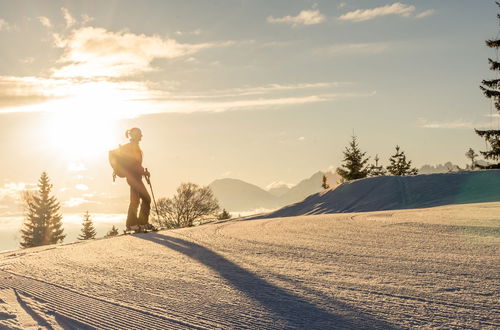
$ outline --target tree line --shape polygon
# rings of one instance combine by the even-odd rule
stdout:
[[[20,247],[27,248],[50,244],[62,243],[66,237],[64,233],[60,203],[51,193],[53,187],[47,173],[43,171],[38,182],[36,191],[25,191],[22,196],[25,212],[25,217],[21,233]],[[192,183],[182,183],[173,198],[161,198],[158,202],[158,214],[155,209],[153,221],[158,226],[168,229],[190,227],[200,223],[214,219],[222,220],[231,218],[231,214],[224,209],[220,212],[219,204],[209,187],[201,187]],[[95,239],[97,234],[91,215],[87,210],[83,215],[81,232],[77,239],[81,240],[88,240]],[[104,237],[111,237],[119,235],[119,229],[113,225]]]
[[[401,176],[415,175],[419,173],[417,168],[412,167],[412,161],[407,159],[405,152],[401,150],[400,146],[395,146],[395,153],[389,157],[390,164],[385,169],[383,165],[379,164],[380,159],[377,154],[374,158],[375,163],[369,163],[370,157],[367,157],[365,152],[360,149],[356,136],[353,136],[349,144],[343,152],[343,157],[341,165],[336,171],[340,176],[343,182],[369,177],[389,175]],[[322,186],[324,189],[328,189],[329,185],[326,181],[326,176],[324,176]]]

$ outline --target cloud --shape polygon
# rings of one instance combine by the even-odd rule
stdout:
[[[337,44],[326,48],[322,48],[316,51],[317,53],[321,53],[329,55],[341,55],[364,54],[377,54],[385,52],[391,48],[392,44],[385,42],[375,42],[371,43],[357,43]]]
[[[82,163],[78,162],[70,162],[68,166],[68,171],[73,172],[78,172],[85,171],[87,170],[86,166]]]
[[[82,24],[84,25],[94,20],[94,18],[86,14],[82,14],[84,15],[81,15],[82,20]]]
[[[388,5],[371,9],[360,9],[353,11],[347,13],[340,16],[339,19],[345,21],[349,21],[358,22],[365,21],[388,15],[397,15],[405,17],[410,17],[416,9],[414,5],[408,5],[397,2],[391,5]]]
[[[296,16],[287,16],[280,18],[275,18],[272,16],[267,17],[267,21],[270,23],[285,23],[293,25],[291,26],[306,25],[312,25],[321,23],[325,20],[325,16],[321,14],[319,10],[303,10]]]
[[[47,80],[35,77],[22,77],[0,76],[0,108],[15,107],[39,103],[47,100],[53,96],[47,88],[52,83]]]
[[[37,17],[40,23],[44,26],[48,28],[51,28],[52,26],[52,24],[49,18],[42,16],[38,16],[40,17]]]
[[[436,129],[492,129],[497,127],[496,123],[492,121],[488,122],[475,122],[463,120],[462,119],[451,121],[440,121],[442,122],[436,121],[432,122],[424,118],[418,118],[417,127],[423,128]]]
[[[66,207],[71,208],[80,206],[84,204],[89,204],[96,203],[91,201],[84,199],[86,198],[78,197],[72,197],[62,203],[63,206]]]
[[[200,29],[197,29],[193,31],[181,31],[179,30],[174,33],[179,36],[189,35],[193,35],[198,36],[202,34],[204,32]]]
[[[269,190],[274,189],[286,187],[287,188],[291,188],[295,185],[294,184],[288,183],[281,181],[277,181],[271,183],[265,187],[265,190]]]
[[[33,63],[35,59],[33,58],[35,57],[27,57],[23,58],[19,60],[20,62],[25,64],[29,64]]]
[[[165,39],[158,36],[149,36],[127,32],[111,32],[103,28],[89,27],[85,27],[74,30],[68,38],[63,38],[59,35],[54,35],[57,45],[66,49],[60,61],[64,65],[53,72],[54,77],[90,78],[97,77],[122,77],[131,76],[154,70],[150,63],[155,59],[169,59],[188,56],[206,48],[229,45],[226,43],[181,44],[172,39]]]
[[[0,19],[0,31],[7,31],[11,29],[11,25],[6,21],[4,19]]]
[[[87,185],[83,184],[76,184],[75,187],[75,189],[85,191],[89,189],[89,187]]]
[[[66,25],[67,28],[69,28],[76,24],[76,21],[70,13],[69,10],[63,7],[61,9]]]
[[[303,136],[302,136],[297,139],[300,141],[305,141],[305,137]]]
[[[415,16],[418,19],[424,18],[432,15],[436,12],[435,11],[434,9],[429,9],[431,10],[427,10],[420,13]]]
[[[12,182],[10,183],[6,183],[2,186],[0,186],[0,197],[3,197],[2,198],[6,196],[15,197],[15,198],[19,197],[19,193],[29,188],[32,188],[32,185],[27,184],[22,182]]]
[[[216,90],[210,90],[206,92],[186,95],[179,95],[180,98],[201,99],[209,99],[227,97],[234,97],[256,95],[270,94],[280,92],[296,92],[302,90],[319,89],[323,89],[344,86],[349,85],[348,83],[338,82],[319,82],[317,83],[309,83],[287,84],[269,84],[261,86],[253,86]]]

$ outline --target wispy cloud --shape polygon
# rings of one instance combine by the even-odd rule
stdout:
[[[276,18],[272,16],[267,17],[267,21],[270,23],[282,23],[291,24],[292,26],[305,25],[312,25],[321,23],[325,20],[325,16],[321,14],[319,10],[316,9],[312,10],[305,10],[301,11],[298,15],[294,16],[287,16],[279,18]]]
[[[347,83],[326,82],[289,84],[269,84],[261,86],[250,86],[238,88],[202,91],[190,91],[177,87],[160,86],[151,85],[146,82],[132,81],[74,81],[70,79],[55,79],[27,78],[22,79],[4,78],[13,85],[10,89],[10,93],[0,89],[7,97],[0,97],[3,102],[1,111],[5,113],[14,112],[53,111],[69,109],[87,111],[92,108],[99,107],[100,99],[94,95],[106,95],[106,108],[115,108],[120,109],[119,113],[114,113],[121,118],[128,118],[150,113],[185,113],[206,111],[211,112],[218,112],[243,109],[255,109],[288,106],[324,102],[331,102],[341,98],[356,98],[373,96],[376,92],[368,92],[338,91],[335,87],[351,88],[353,84]],[[14,98],[15,102],[7,102],[17,88],[23,93]],[[88,105],[88,102],[95,99],[97,103]]]
[[[53,89],[49,86],[54,86],[57,82],[35,77],[24,77],[0,76],[0,108],[13,107],[21,106],[30,104],[39,103],[56,96],[48,90]]]
[[[63,7],[62,6],[61,11],[62,12],[66,25],[66,27],[69,28],[76,24],[76,20],[74,18],[70,13],[69,10]]]
[[[34,185],[24,183],[22,182],[9,182],[11,183],[6,183],[2,186],[0,186],[0,197],[9,196],[15,197],[19,197],[19,193],[25,190],[32,189]]]
[[[20,62],[26,64],[30,64],[34,62],[35,58],[33,57],[27,57],[19,59]]]
[[[370,20],[380,17],[390,15],[396,15],[405,17],[409,17],[413,14],[416,9],[416,7],[412,5],[408,5],[398,2],[393,4],[375,8],[371,9],[360,9],[353,11],[347,13],[340,16],[339,19],[345,21],[349,21],[358,22]]]
[[[418,118],[417,126],[421,128],[438,129],[490,129],[498,127],[496,122],[491,121],[487,122],[483,122],[469,121],[460,119],[451,121],[429,121],[424,118]]]
[[[323,48],[316,50],[316,53],[331,55],[341,55],[364,54],[376,54],[385,52],[389,50],[393,45],[387,42],[374,42],[372,43],[356,43],[336,44],[329,47]]]
[[[429,9],[431,10],[426,10],[416,15],[415,17],[418,19],[424,18],[432,15],[436,12],[435,11],[434,9]]]
[[[202,99],[209,99],[225,97],[234,97],[269,94],[280,92],[289,92],[291,91],[296,92],[302,90],[314,90],[331,88],[350,85],[350,83],[344,82],[320,82],[316,83],[309,83],[287,84],[277,84],[277,83],[260,86],[251,86],[236,88],[214,90],[210,90],[189,95],[180,95],[181,98]]]
[[[229,45],[225,43],[182,44],[173,39],[165,39],[159,36],[149,36],[127,32],[111,32],[103,28],[91,27],[83,27],[73,31],[71,35],[65,39],[55,35],[57,45],[64,48],[65,52],[60,61],[64,65],[54,71],[53,77],[81,77],[85,78],[98,77],[125,77],[154,70],[150,63],[155,59],[170,59],[190,55],[206,48]]]
[[[41,16],[37,17],[37,18],[42,25],[48,28],[50,28],[52,27],[52,23],[51,23],[50,19],[44,16]]]
[[[108,111],[100,111],[103,106],[108,109],[110,118],[127,118],[156,113],[220,112],[234,110],[246,110],[292,106],[334,101],[341,98],[356,98],[373,96],[375,91],[361,92],[353,90],[351,83],[332,82],[274,83],[261,85],[219,89],[191,90],[175,84],[161,83],[153,83],[145,80],[139,75],[156,69],[152,64],[155,59],[166,59],[185,58],[188,62],[192,55],[204,49],[215,47],[231,46],[240,43],[230,41],[193,44],[185,44],[172,39],[154,35],[135,34],[129,31],[114,32],[100,27],[82,26],[82,22],[76,21],[68,10],[63,8],[62,13],[67,27],[54,26],[50,20],[39,17],[40,23],[46,26],[52,26],[55,46],[63,49],[63,54],[52,70],[52,74],[46,77],[16,77],[0,76],[0,107],[2,113],[25,112],[67,112],[70,108],[74,113],[87,115],[93,111],[98,112],[100,116],[108,115]],[[299,14],[296,22],[307,24],[324,19],[317,10],[311,10],[314,14]]]
[[[11,29],[11,25],[5,20],[0,18],[0,31],[7,31]]]
[[[200,29],[196,29],[192,31],[181,31],[179,30],[174,33],[179,36],[192,35],[198,36],[202,34],[204,32]]]
[[[295,185],[294,184],[288,183],[281,181],[276,181],[271,183],[265,187],[265,190],[268,190],[280,188],[291,188]]]

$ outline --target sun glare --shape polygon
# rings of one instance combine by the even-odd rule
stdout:
[[[119,143],[121,136],[117,130],[118,124],[121,119],[134,117],[137,113],[133,103],[126,91],[118,88],[112,83],[100,82],[67,87],[71,92],[71,96],[60,100],[49,102],[46,106],[51,115],[45,126],[51,147],[68,160],[73,160],[96,157],[115,147]]]

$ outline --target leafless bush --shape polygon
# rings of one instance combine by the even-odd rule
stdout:
[[[156,217],[157,225],[167,228],[175,228],[190,227],[196,224],[216,217],[219,206],[217,201],[209,187],[201,187],[192,183],[182,183],[177,190],[176,194],[171,198],[163,198],[159,199],[157,204],[158,208],[158,213]]]

